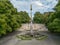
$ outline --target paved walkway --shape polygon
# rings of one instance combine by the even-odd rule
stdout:
[[[52,34],[51,34],[47,31],[40,31],[41,34],[49,36],[48,37],[48,38],[44,40],[40,40],[40,41],[34,39],[30,40],[20,40],[15,36],[21,33],[20,31],[21,30],[17,31],[13,33],[12,33],[5,37],[0,40],[0,45],[60,45],[60,36],[59,36]],[[43,29],[46,30],[45,26]],[[41,23],[40,28],[42,25]]]

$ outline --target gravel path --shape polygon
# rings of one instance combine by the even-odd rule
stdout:
[[[43,26],[44,28],[40,28],[40,29],[39,29],[41,34],[46,35],[49,37],[44,40],[40,40],[40,41],[35,39],[29,40],[20,40],[15,36],[21,33],[19,28],[19,31],[17,31],[13,33],[12,33],[5,37],[0,39],[0,45],[60,45],[60,36],[54,35],[55,34],[50,34],[45,27],[45,26],[42,25],[41,23],[40,26],[41,27]],[[43,31],[41,30],[42,29],[43,29]]]

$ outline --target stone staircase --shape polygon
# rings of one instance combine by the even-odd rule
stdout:
[[[44,24],[33,24],[32,26],[32,30],[35,30],[46,31],[48,30]],[[30,30],[30,24],[22,24],[22,26],[19,30],[21,31]]]

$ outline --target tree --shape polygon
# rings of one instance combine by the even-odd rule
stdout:
[[[56,19],[58,18],[54,19],[54,21],[48,24],[48,27],[49,31],[54,32],[60,32],[60,19]]]
[[[16,28],[20,28],[21,27],[21,23],[28,23],[30,19],[30,17],[29,17],[27,12],[25,11],[17,12],[17,9],[13,7],[13,6],[10,2],[9,0],[3,0],[1,1],[0,2],[0,37],[14,31],[18,29]]]
[[[49,30],[49,31],[57,33],[60,33],[60,0],[59,0],[57,5],[56,5],[54,9],[56,11],[54,13],[50,14],[50,15],[48,19],[47,26]]]
[[[20,11],[19,13],[18,11],[18,16],[19,14],[21,18],[21,22],[24,23],[29,23],[30,22],[30,18],[27,12],[25,11]]]
[[[34,19],[33,17],[34,23],[44,23],[44,18],[43,14],[39,13],[41,12],[36,12],[34,15]]]

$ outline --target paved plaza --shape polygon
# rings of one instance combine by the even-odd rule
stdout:
[[[21,30],[21,28],[23,29],[24,26],[26,27],[26,26],[28,26],[28,24],[24,24],[24,26],[20,28],[19,30],[10,34],[9,35],[4,37],[5,37],[0,39],[0,45],[60,45],[60,37],[56,35],[52,34],[50,32],[48,32],[48,29],[46,29],[45,25],[41,24],[38,26],[38,24],[34,24],[34,25],[37,25],[37,26],[34,27],[37,27],[38,26],[38,28],[35,28],[38,29],[39,28],[39,30],[41,34],[46,35],[49,37],[43,40],[36,40],[36,39],[32,39],[32,40],[21,40],[16,37],[18,34],[22,33],[20,30]],[[26,28],[27,29],[27,28]],[[24,33],[24,32],[23,33]]]

